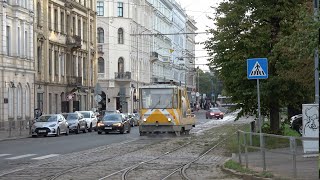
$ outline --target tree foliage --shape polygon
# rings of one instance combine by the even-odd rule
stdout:
[[[314,22],[312,18],[311,4],[304,0],[230,0],[221,3],[217,6],[215,17],[210,19],[215,23],[216,28],[207,30],[214,36],[204,43],[209,54],[212,58],[209,59],[210,64],[215,70],[224,84],[224,89],[232,98],[233,102],[241,103],[242,111],[240,115],[256,113],[257,107],[257,93],[256,80],[247,80],[247,68],[246,60],[250,58],[264,57],[268,58],[269,78],[265,80],[260,80],[261,105],[262,114],[270,116],[271,124],[271,128],[276,132],[279,128],[279,111],[281,107],[285,107],[300,108],[302,103],[312,102],[314,84],[313,71],[313,52],[317,42],[317,30],[319,25]]]

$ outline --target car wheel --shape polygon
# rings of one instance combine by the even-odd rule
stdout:
[[[32,135],[33,138],[36,138],[38,136],[36,135]]]
[[[67,137],[69,134],[69,127],[68,127],[65,134]]]
[[[99,131],[96,133],[101,134],[103,133]]]
[[[92,124],[91,122],[90,127],[88,130],[88,132],[92,132]]]
[[[75,134],[79,134],[80,128],[78,124],[76,131],[75,129]]]
[[[57,128],[57,131],[55,136],[57,137],[60,136],[60,130],[61,129]]]
[[[85,127],[83,131],[83,133],[86,133],[87,131],[87,125],[85,125]]]

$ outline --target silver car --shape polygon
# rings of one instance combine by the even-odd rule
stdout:
[[[43,136],[52,135],[58,136],[61,134],[69,135],[69,131],[68,124],[65,118],[60,114],[47,114],[39,117],[32,126],[31,130],[32,132],[32,136],[35,137],[39,135],[45,135]]]
[[[73,113],[62,113],[62,114],[65,118],[67,121],[69,127],[69,131],[78,134],[81,130],[84,133],[88,132],[87,131],[87,125],[86,121],[83,116],[82,114],[75,112]]]
[[[92,130],[95,130],[96,132],[97,128],[97,118],[93,111],[75,111],[83,115],[84,118],[87,124],[87,128],[89,132],[92,132]]]

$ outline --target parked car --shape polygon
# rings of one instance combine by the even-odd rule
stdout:
[[[88,131],[91,132],[93,131],[91,130],[95,130],[96,132],[97,128],[97,124],[98,120],[94,112],[92,111],[75,111],[78,112],[83,115],[85,120],[86,120],[87,126]]]
[[[43,136],[52,135],[58,136],[61,134],[69,135],[69,129],[68,124],[65,118],[60,114],[48,114],[40,116],[32,126],[31,128],[32,136],[35,137],[39,135],[45,135]]]
[[[299,115],[292,116],[290,119],[291,128],[295,130],[301,134],[302,136],[303,132],[303,128],[302,119],[302,114],[297,114]]]
[[[64,116],[68,123],[69,127],[69,131],[75,132],[77,135],[81,130],[84,133],[88,132],[87,131],[87,123],[82,114],[76,112],[74,113],[62,113],[63,117]]]
[[[223,119],[224,115],[224,113],[218,108],[210,108],[206,113],[206,119],[210,118],[211,119],[215,117],[215,118],[220,119],[218,118]]]
[[[127,119],[128,119],[129,122],[131,127],[133,127],[138,125],[138,121],[135,116],[135,115],[131,113],[126,113],[128,114],[125,114]]]
[[[128,120],[124,118],[125,117],[121,114],[106,114],[103,118],[103,119],[98,122],[98,134],[102,134],[102,132],[108,133],[111,132],[119,132],[122,134],[125,132],[130,133],[131,127]]]

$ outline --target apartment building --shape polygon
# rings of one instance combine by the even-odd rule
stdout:
[[[152,27],[152,9],[145,0],[124,0],[120,1],[116,0],[97,0],[97,15],[98,63],[98,80],[102,90],[100,94],[102,96],[102,100],[99,104],[99,109],[122,109],[123,112],[132,112],[138,108],[137,97],[137,90],[139,86],[150,83],[150,70],[151,36],[142,34],[150,34]]]
[[[94,99],[94,87],[96,83],[97,76],[96,45],[96,0],[34,0],[34,10],[35,14],[34,23],[34,42],[35,46],[34,50],[35,64],[36,69],[35,76],[35,90],[36,94],[35,101],[35,107],[42,110],[45,113],[51,113],[70,112],[78,110],[89,110],[96,106]]]
[[[33,36],[33,25],[34,9],[32,1],[24,0],[8,0],[4,1],[0,1],[0,88],[0,97],[1,101],[0,106],[0,129],[8,127],[14,128],[27,123],[27,121],[33,118],[34,100],[34,85],[35,73],[33,47],[34,49]]]

